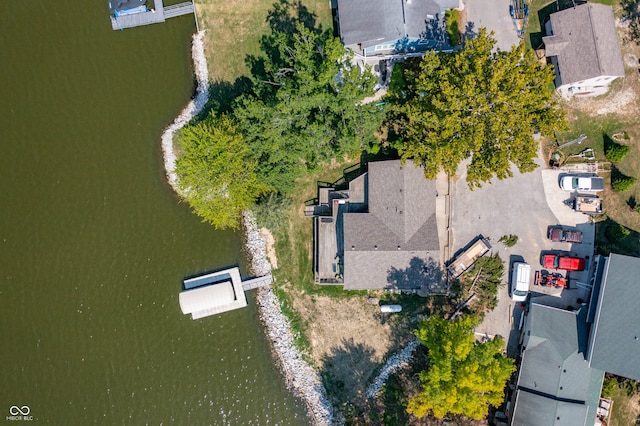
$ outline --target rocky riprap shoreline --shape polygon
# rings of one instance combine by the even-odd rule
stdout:
[[[260,316],[272,345],[274,353],[282,370],[286,385],[297,396],[303,400],[307,408],[310,419],[317,425],[331,425],[335,424],[332,408],[318,374],[310,365],[303,360],[300,353],[295,346],[292,332],[288,321],[282,312],[279,302],[271,287],[258,289],[258,303]],[[176,155],[173,143],[174,134],[187,124],[202,111],[208,100],[209,94],[209,85],[207,63],[203,44],[204,30],[193,35],[192,54],[197,82],[196,96],[187,105],[176,118],[173,123],[166,128],[162,135],[162,148],[166,175],[169,183],[176,193],[181,194],[178,188],[178,178],[175,173]],[[244,248],[249,259],[252,271],[257,276],[265,275],[271,272],[271,266],[267,259],[266,243],[260,234],[255,220],[250,212],[245,212],[243,216],[244,238]]]
[[[174,148],[174,134],[181,129],[187,124],[197,115],[201,112],[208,101],[209,95],[209,80],[206,57],[204,51],[203,39],[205,32],[204,30],[193,35],[192,50],[192,56],[197,84],[196,95],[164,131],[161,137],[164,160],[165,171],[169,183],[175,192],[180,194],[177,183],[178,178],[175,172],[175,166],[177,158]]]
[[[318,373],[303,359],[301,354],[294,344],[294,337],[288,320],[282,312],[278,298],[269,286],[258,289],[257,301],[259,308],[259,314],[283,374],[286,386],[305,403],[310,419],[317,425],[330,425],[335,424],[332,407]],[[250,212],[243,212],[244,246],[254,275],[265,275],[271,272],[271,266],[267,258],[266,243],[260,233],[255,220]]]

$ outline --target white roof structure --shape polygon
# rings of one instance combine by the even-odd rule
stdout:
[[[213,281],[216,275],[220,276],[227,273],[231,276],[231,281],[227,280],[186,290],[179,294],[179,301],[181,309],[184,314],[191,314],[193,320],[239,308],[245,307],[247,303],[239,273],[236,267],[231,270],[224,271],[206,276]]]

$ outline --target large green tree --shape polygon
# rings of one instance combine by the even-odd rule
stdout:
[[[477,37],[466,41],[462,49],[453,53],[428,52],[420,64],[418,72],[407,74],[408,89],[413,93],[402,97],[404,118],[403,129],[404,143],[397,145],[402,158],[411,159],[424,166],[426,177],[433,178],[442,169],[453,176],[462,160],[470,159],[467,169],[467,181],[471,188],[476,187],[496,176],[501,179],[512,176],[511,164],[515,164],[521,172],[532,171],[536,166],[533,160],[537,155],[538,145],[533,138],[534,131],[539,131],[544,135],[551,135],[556,128],[565,128],[566,122],[552,89],[554,74],[551,66],[541,66],[532,52],[521,43],[508,51],[494,51],[495,39],[482,27]]]
[[[427,347],[429,363],[428,369],[420,374],[422,390],[409,401],[407,411],[419,417],[432,414],[441,419],[448,413],[465,416],[474,419],[481,419],[488,413],[488,404],[499,406],[503,399],[503,393],[506,382],[515,370],[514,361],[502,355],[504,342],[499,337],[481,344],[475,342],[474,328],[478,323],[478,318],[467,316],[451,322],[438,317],[432,317],[420,323],[416,335],[421,343]]]
[[[370,71],[353,65],[339,39],[334,37],[330,31],[315,27],[308,15],[301,16],[291,15],[289,9],[293,5],[281,0],[270,14],[271,33],[261,40],[262,56],[247,59],[252,72],[253,91],[239,100],[234,113],[256,160],[260,179],[281,191],[286,192],[293,186],[294,180],[306,170],[333,158],[357,153],[378,143],[375,133],[381,126],[384,112],[373,104],[361,104],[364,97],[372,94],[376,81]]]
[[[256,166],[255,160],[251,158],[249,148],[231,118],[227,116],[217,117],[211,113],[205,120],[187,126],[181,130],[178,141],[181,153],[176,164],[176,173],[179,179],[178,185],[186,200],[198,215],[218,228],[239,228],[242,211],[252,206],[260,194],[265,190],[266,186],[258,183],[255,170]]]

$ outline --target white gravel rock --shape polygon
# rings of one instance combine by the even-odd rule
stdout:
[[[417,340],[412,340],[403,350],[389,358],[372,384],[366,389],[366,398],[373,398],[380,390],[390,375],[400,368],[407,366],[412,357],[414,351],[419,344]]]
[[[180,194],[177,184],[178,178],[175,172],[175,166],[177,158],[174,149],[173,142],[174,134],[181,129],[200,113],[208,101],[209,95],[209,80],[206,57],[204,51],[203,39],[205,32],[204,30],[193,35],[192,50],[192,55],[197,83],[196,96],[185,107],[175,119],[172,124],[166,128],[161,137],[165,170],[169,183],[176,193]]]

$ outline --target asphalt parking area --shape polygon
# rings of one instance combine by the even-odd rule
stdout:
[[[513,22],[509,13],[510,0],[466,0],[465,5],[468,26],[471,26],[471,31],[477,34],[481,27],[487,28],[489,32],[493,30],[496,41],[496,46],[501,50],[505,51],[510,50],[512,45],[517,45],[520,41],[517,35]]]
[[[510,265],[515,261],[524,261],[530,264],[532,272],[530,289],[532,300],[560,308],[575,305],[578,298],[585,299],[585,290],[578,286],[577,282],[586,282],[587,273],[569,273],[570,288],[565,290],[552,287],[533,286],[534,271],[541,270],[540,257],[542,252],[566,252],[580,257],[593,256],[594,226],[586,215],[574,212],[563,202],[572,195],[558,187],[559,171],[545,170],[543,160],[536,160],[540,167],[533,172],[524,174],[513,168],[513,177],[505,180],[494,179],[491,184],[486,184],[480,189],[470,190],[467,185],[465,167],[461,166],[451,194],[451,253],[456,253],[479,235],[489,239],[493,253],[498,253],[505,263],[504,285],[499,291],[497,308],[487,314],[475,332],[490,336],[500,335],[507,339],[515,336],[522,311],[510,298],[509,285]],[[548,226],[558,224],[575,226],[583,232],[583,244],[555,243],[547,239]],[[509,234],[518,235],[518,243],[510,248],[497,241],[502,237]],[[517,338],[512,338],[508,350],[513,354],[517,345]]]

